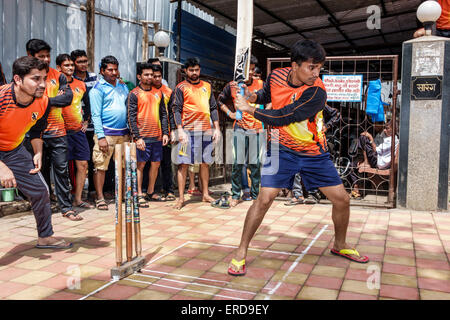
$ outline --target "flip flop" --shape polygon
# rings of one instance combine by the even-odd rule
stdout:
[[[84,219],[73,211],[74,210],[70,210],[64,213],[62,213],[62,216],[69,219],[69,220],[74,221],[80,221]],[[75,217],[79,218],[75,220],[70,219],[71,216]]]
[[[304,202],[304,200],[303,199],[291,198],[290,200],[284,203],[284,205],[289,206],[293,206],[299,204],[303,204]]]
[[[350,255],[355,255],[359,257],[360,257],[360,255],[356,249],[343,249],[339,251],[335,250],[336,249],[331,249],[330,252],[335,255],[340,256],[342,257],[358,263],[365,263],[369,262],[369,258],[366,256],[363,257],[363,260],[360,260],[356,259]]]
[[[228,209],[230,208],[230,204],[227,198],[227,195],[222,195],[218,200],[211,202],[211,206],[216,207],[214,208]]]
[[[59,245],[57,244],[65,243],[64,241],[60,241],[54,244],[42,245],[36,245],[35,248],[40,249],[69,249],[73,247],[73,243],[69,243],[65,245]]]
[[[233,276],[243,276],[246,274],[245,259],[243,259],[240,261],[239,262],[233,258],[230,263],[239,268],[239,272],[238,270],[237,272],[230,267],[228,269],[228,274],[232,275]],[[242,270],[241,268],[242,266]]]
[[[146,199],[147,201],[156,202],[164,202],[167,200],[162,196],[160,195],[155,192],[154,192],[150,194],[148,193],[147,192]],[[153,195],[157,195],[158,196],[157,198],[153,198]]]
[[[76,205],[75,206],[75,207],[80,208],[91,209],[96,208],[90,204],[86,202],[82,201],[80,204]]]

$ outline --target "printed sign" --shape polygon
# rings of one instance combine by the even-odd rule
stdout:
[[[327,101],[361,102],[362,98],[363,76],[361,75],[323,75],[322,80],[325,86],[327,93]]]
[[[418,76],[416,77],[411,77],[412,79],[411,83],[412,87],[411,100],[442,100],[442,76],[426,77]]]

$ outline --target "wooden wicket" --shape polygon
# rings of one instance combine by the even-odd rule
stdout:
[[[111,275],[113,279],[121,279],[141,269],[145,265],[145,260],[142,256],[141,234],[140,225],[140,218],[137,194],[137,168],[136,147],[135,143],[124,143],[124,145],[118,143],[115,147],[115,191],[116,197],[115,201],[116,207],[115,215],[116,237],[116,267],[111,269]],[[125,224],[126,262],[122,264],[122,255],[123,251],[122,244],[123,229],[122,208],[123,178],[125,179]],[[134,238],[136,257],[133,259],[133,223],[134,225]],[[125,171],[124,178],[123,176],[123,155],[125,159]]]

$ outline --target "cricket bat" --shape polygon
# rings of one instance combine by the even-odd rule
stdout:
[[[235,60],[234,79],[239,85],[241,95],[244,95],[244,90],[242,86],[247,79],[248,81],[250,64],[253,23],[253,0],[237,0],[238,7],[237,16],[237,26],[236,47]],[[236,109],[236,120],[242,120],[242,112]]]

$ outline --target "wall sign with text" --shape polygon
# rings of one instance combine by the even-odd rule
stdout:
[[[323,75],[322,80],[325,86],[327,93],[327,101],[333,102],[334,101],[357,102],[362,102],[363,75]]]
[[[442,76],[412,76],[411,79],[411,84],[412,88],[411,92],[411,100],[442,100]]]

